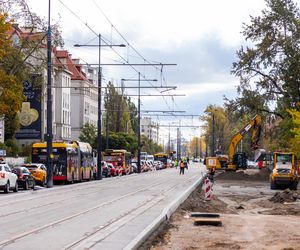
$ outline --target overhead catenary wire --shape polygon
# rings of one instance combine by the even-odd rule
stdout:
[[[149,64],[150,64],[150,61],[143,57],[127,40],[116,28],[108,18],[98,5],[97,4],[98,8],[107,20],[111,25],[118,33],[122,38],[138,55],[145,61]],[[84,22],[82,18],[81,18],[64,3],[62,2],[64,1],[60,0],[58,1],[69,11],[82,23],[93,33],[98,37],[98,34],[89,26],[87,22]],[[120,58],[126,62],[126,59],[121,55],[112,47],[111,46],[111,50],[115,52]],[[102,38],[101,40],[107,45],[112,45],[108,43],[110,42],[105,41],[108,40],[103,36],[100,37]],[[137,73],[139,73],[139,71],[131,65],[128,65]],[[163,96],[163,99],[169,109],[171,109],[167,102],[165,98]],[[145,75],[141,74],[140,74],[143,79],[146,79]],[[148,83],[155,88],[151,82]],[[160,91],[158,90],[157,90],[158,92]]]
[[[150,61],[148,60],[139,53],[127,40],[116,28],[108,18],[102,10],[100,10],[100,7],[96,4],[98,9],[99,9],[104,16],[111,25],[111,28],[114,28],[117,32],[127,44],[130,48],[131,48],[145,61],[150,64]],[[78,15],[61,0],[59,0],[60,3],[82,23],[96,36],[98,37],[98,36],[97,32],[94,31],[87,22],[84,22],[83,19],[78,16],[80,15]],[[112,47],[111,46],[111,50],[116,54],[124,61],[128,61],[129,60],[125,58]],[[109,40],[102,36],[100,37],[102,38],[101,40],[107,45],[112,45],[106,40]],[[162,96],[163,99],[168,108],[171,109],[169,105],[164,96]],[[141,72],[139,71],[134,67],[132,65],[128,65],[137,73]],[[145,75],[141,74],[139,75],[144,79],[146,79]],[[155,87],[150,81],[149,84],[155,88]],[[158,88],[157,91],[159,92]]]

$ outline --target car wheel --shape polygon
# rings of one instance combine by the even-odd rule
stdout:
[[[15,187],[13,190],[14,192],[18,192],[18,184],[16,180]]]
[[[41,184],[42,187],[46,186],[47,182],[46,183],[46,179],[47,178],[43,177]]]
[[[28,190],[29,186],[28,180],[26,180],[23,187],[25,189],[23,190]]]
[[[10,185],[8,180],[7,184],[6,184],[4,189],[4,193],[8,193],[10,189]]]

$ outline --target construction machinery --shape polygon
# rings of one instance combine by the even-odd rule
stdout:
[[[280,185],[284,185],[289,187],[292,190],[297,190],[298,180],[298,164],[296,155],[292,152],[283,152],[277,151],[279,152],[274,152],[273,159],[273,169],[270,175],[270,188],[273,189],[277,189]]]
[[[250,130],[252,131],[251,136],[251,147],[254,151],[259,148],[258,143],[260,138],[261,130],[261,120],[262,120],[260,115],[257,115],[252,119],[237,133],[232,137],[229,147],[229,156],[223,155],[219,155],[211,157],[206,157],[205,164],[209,171],[213,166],[216,170],[220,169],[237,171],[235,170],[239,169],[247,169],[247,155],[243,152],[236,152],[237,145]]]

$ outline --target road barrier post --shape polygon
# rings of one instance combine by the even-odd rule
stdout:
[[[210,201],[212,197],[212,193],[211,195],[212,189],[212,183],[209,179],[208,177],[207,177],[204,182],[206,184],[204,185],[205,191],[205,199],[206,201]]]

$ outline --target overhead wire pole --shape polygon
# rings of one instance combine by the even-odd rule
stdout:
[[[53,156],[52,151],[53,134],[52,127],[52,93],[51,89],[52,81],[51,71],[52,71],[51,59],[52,47],[51,42],[52,44],[51,37],[51,20],[50,16],[51,12],[51,0],[49,0],[48,5],[48,23],[47,44],[47,188],[49,188],[53,187],[53,167],[52,160]]]
[[[141,75],[139,71],[138,73],[138,79],[126,79],[122,78],[121,80],[122,82],[127,81],[138,81],[138,118],[138,132],[137,130],[138,136],[138,144],[137,161],[138,173],[142,172],[141,171],[141,161],[140,163],[141,145],[141,108],[140,110],[141,102],[140,98],[141,96],[141,87],[142,89],[141,85],[140,87],[141,81],[149,81],[147,82],[153,81],[157,81],[157,79],[141,79]],[[149,88],[157,88],[153,86]],[[125,88],[127,88],[126,86]]]
[[[108,130],[108,125],[109,127],[108,120],[109,117],[108,112],[110,111],[106,110],[106,149],[108,149],[109,141],[108,133],[109,135]],[[106,91],[106,98],[108,98],[107,88]]]
[[[102,129],[102,124],[101,120],[102,112],[101,107],[102,101],[101,103],[102,97],[102,91],[101,93],[102,85],[102,81],[101,52],[101,48],[102,46],[109,47],[127,47],[123,44],[115,45],[112,44],[108,45],[105,44],[103,46],[101,42],[102,41],[101,34],[98,34],[98,44],[96,45],[91,45],[83,44],[85,45],[75,44],[74,47],[98,47],[98,88],[98,109],[97,130],[97,134],[98,132],[97,141],[97,179],[100,180],[102,179],[102,168],[101,164],[102,158],[102,133],[101,135]]]
[[[100,180],[102,179],[102,168],[101,164],[102,158],[102,137],[101,133],[102,129],[101,122],[101,113],[102,115],[101,106],[101,91],[102,83],[102,79],[101,56],[101,34],[98,35],[99,40],[98,55],[98,115],[97,126],[98,130],[97,143],[97,179]]]
[[[138,163],[137,165],[138,169],[138,173],[141,173],[141,165],[140,161],[141,147],[141,143],[140,126],[140,112],[141,114],[140,105],[140,71],[138,74],[138,157],[137,155]]]

